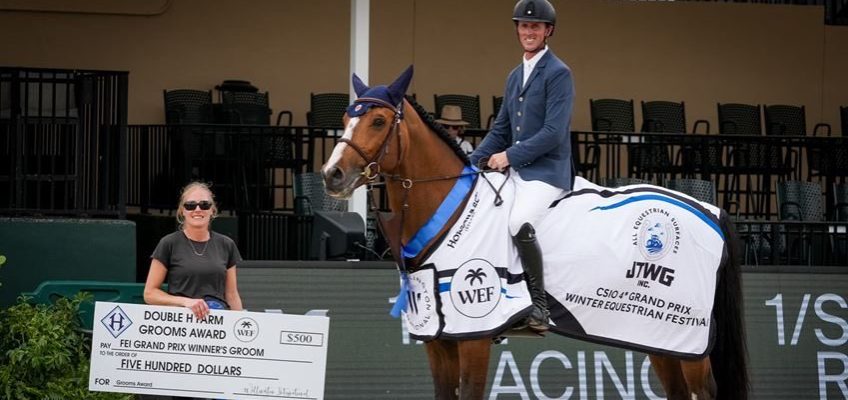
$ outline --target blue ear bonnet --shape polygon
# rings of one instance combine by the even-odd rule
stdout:
[[[357,100],[347,108],[347,114],[351,117],[358,117],[366,113],[371,107],[378,106],[389,106],[394,109],[402,102],[402,95],[397,98],[391,94],[387,86],[382,85],[370,88],[362,94],[361,94]]]
[[[404,95],[407,90],[413,74],[413,67],[409,66],[391,85],[387,86],[381,85],[370,88],[354,73],[352,77],[352,82],[355,92],[358,96],[357,100],[347,108],[347,113],[349,117],[358,117],[366,113],[371,107],[378,106],[386,107],[392,109],[396,114],[400,114],[400,107],[402,103]]]

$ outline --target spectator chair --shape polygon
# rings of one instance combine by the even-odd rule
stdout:
[[[343,118],[350,101],[348,93],[310,93],[310,109],[307,113],[307,125],[311,127],[334,129],[343,129]]]
[[[673,190],[678,191],[693,197],[697,200],[716,205],[716,192],[715,185],[711,181],[696,179],[673,179],[666,182],[666,188]]]

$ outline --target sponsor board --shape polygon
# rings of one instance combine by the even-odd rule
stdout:
[[[186,308],[103,302],[96,302],[95,309],[89,390],[97,391],[228,399],[258,398],[323,399],[324,393],[329,317],[237,311],[213,310],[207,318],[198,321]]]

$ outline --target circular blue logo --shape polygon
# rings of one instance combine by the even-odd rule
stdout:
[[[653,261],[659,260],[672,252],[676,253],[680,243],[679,225],[678,221],[665,210],[661,209],[650,209],[642,213],[634,225],[634,227],[637,231],[634,235],[634,244],[646,260]]]

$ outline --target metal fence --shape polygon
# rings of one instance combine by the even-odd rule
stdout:
[[[26,214],[93,215],[123,216],[125,211],[125,145],[128,72],[0,67],[0,207],[5,213]]]
[[[777,182],[791,180],[817,182],[821,187],[823,204],[832,210],[834,203],[833,187],[835,183],[844,182],[848,176],[848,137],[830,137],[718,135],[605,132],[572,132],[575,164],[579,173],[590,180],[602,185],[621,178],[637,179],[665,187],[671,180],[684,178],[705,180],[713,183],[716,191],[717,205],[736,216],[769,220],[778,218],[776,191]]]
[[[139,207],[143,212],[151,208],[172,208],[181,187],[194,179],[211,183],[221,209],[229,211],[294,211],[294,176],[312,170],[311,142],[307,140],[306,128],[248,125],[134,125],[128,127],[127,205]]]
[[[742,247],[743,261],[744,265],[785,265],[808,266],[835,266],[848,267],[848,222],[819,222],[738,220],[735,225],[739,234]]]
[[[233,212],[296,212],[298,207],[297,198],[304,195],[296,183],[298,175],[316,172],[328,157],[339,137],[339,131],[293,126],[227,125],[200,124],[196,125],[132,125],[128,127],[127,205],[137,207],[144,212],[150,209],[172,209],[180,188],[191,181],[200,180],[211,184],[221,210]],[[379,209],[386,209],[385,195],[377,188]]]
[[[339,131],[304,127],[242,125],[99,125],[91,131],[77,119],[61,117],[44,118],[45,110],[38,119],[16,115],[15,124],[0,123],[0,150],[6,156],[0,165],[0,212],[7,214],[30,213],[78,215],[101,214],[123,216],[127,211],[144,214],[159,210],[173,212],[180,188],[192,180],[211,182],[223,212],[238,216],[240,245],[246,257],[257,259],[308,259],[311,218],[298,204],[307,196],[296,182],[299,175],[314,173],[329,156],[340,135]],[[716,203],[736,217],[750,264],[787,264],[846,265],[844,254],[844,222],[791,222],[778,220],[775,191],[778,181],[792,179],[819,182],[828,212],[835,203],[829,189],[837,182],[845,182],[848,175],[848,139],[842,138],[630,133],[626,132],[573,132],[573,150],[578,173],[597,183],[609,186],[618,178],[640,179],[663,186],[677,178],[698,178],[714,183]],[[378,185],[371,194],[380,209],[387,209],[385,194]],[[465,138],[477,146],[485,131],[468,131]],[[363,252],[362,259],[380,258],[371,253]],[[372,225],[368,242],[375,242]]]

